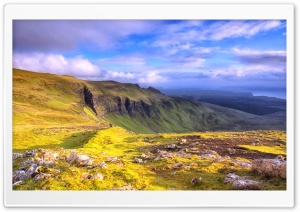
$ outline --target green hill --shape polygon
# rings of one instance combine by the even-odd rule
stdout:
[[[80,126],[91,126],[101,128],[106,128],[113,124],[137,133],[144,133],[173,132],[175,133],[214,130],[240,130],[263,129],[284,129],[284,123],[280,124],[268,123],[269,118],[261,125],[261,119],[257,120],[257,116],[234,110],[226,110],[210,105],[205,105],[177,97],[170,97],[163,94],[154,88],[142,88],[136,84],[120,83],[112,81],[100,81],[100,82],[80,80],[70,76],[60,76],[51,74],[37,73],[21,70],[13,69],[13,119],[15,128],[33,125],[41,127],[60,126],[67,126],[71,127]]]

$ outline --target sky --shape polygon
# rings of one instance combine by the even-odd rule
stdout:
[[[208,90],[223,90],[239,92],[251,92],[255,95],[264,95],[286,98],[286,22],[282,20],[14,20],[13,25],[13,67],[37,72],[50,73],[61,75],[70,75],[81,79],[97,81],[112,80],[120,82],[137,83],[143,87],[151,86],[161,89],[182,89],[196,88]]]

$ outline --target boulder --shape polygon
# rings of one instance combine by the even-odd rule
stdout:
[[[242,177],[237,175],[233,173],[230,173],[225,176],[225,178],[224,183],[228,184],[229,183],[236,187],[240,189],[257,189],[261,184],[260,182],[252,180],[250,180],[248,176],[244,176]]]
[[[139,158],[135,158],[134,161],[135,163],[142,164],[143,162],[143,160]]]
[[[27,178],[27,176],[24,170],[16,170],[18,171],[14,171],[13,174],[12,179],[13,177],[13,183],[20,182],[21,182]]]
[[[42,173],[38,173],[40,174],[35,175],[34,179],[33,177],[34,181],[47,179],[48,178],[52,176],[51,174]]]
[[[21,166],[26,166],[26,165],[34,163],[34,159],[32,158],[30,159],[29,159],[25,161],[24,160],[21,164]]]
[[[106,160],[107,162],[111,162],[114,163],[119,161],[118,157],[114,157],[106,156]]]
[[[94,175],[93,174],[92,179],[103,180],[103,175],[99,173],[98,173]]]
[[[99,165],[99,167],[103,169],[107,169],[108,167],[108,166],[105,162],[101,162]]]
[[[58,159],[59,157],[59,153],[55,152],[44,152],[43,154],[42,152],[43,160],[46,161],[53,161]]]
[[[91,166],[92,164],[92,158],[91,160],[88,156],[84,155],[78,155],[76,159],[76,164],[79,166]]]
[[[277,158],[273,159],[258,159],[253,161],[252,166],[252,170],[260,175],[264,176],[273,177],[277,176],[284,179],[286,178],[286,162],[282,156],[278,156]]]
[[[73,152],[68,156],[67,161],[69,164],[70,165],[74,163],[75,162],[77,166],[91,166],[93,161],[91,160],[93,159],[89,159],[91,158],[85,155],[78,155],[74,152]]]
[[[23,154],[19,153],[13,153],[13,160],[14,160],[18,158],[22,158],[23,156]]]
[[[184,167],[184,164],[180,163],[176,163],[172,165],[172,168],[175,169],[179,169]]]
[[[167,145],[166,148],[169,149],[175,149],[176,148],[176,144],[169,144],[171,145]]]
[[[25,151],[25,154],[24,152],[23,157],[33,157],[37,154],[38,150],[33,150],[29,151]]]
[[[37,169],[39,168],[37,164],[32,164],[26,171],[27,178],[28,177],[33,177],[34,174],[38,173]]]

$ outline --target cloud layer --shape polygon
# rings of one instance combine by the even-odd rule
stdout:
[[[285,83],[286,65],[286,26],[285,21],[277,20],[230,20],[218,21],[192,20],[186,21],[172,20],[168,21],[156,20],[123,20],[99,21],[95,20],[83,21],[36,20],[20,21],[13,22],[13,66],[17,68],[40,72],[47,72],[62,75],[71,75],[82,79],[95,80],[113,80],[123,82],[139,83],[143,85],[156,85],[160,87],[198,87],[215,89],[229,85],[234,85],[238,90],[246,85],[251,88],[251,83],[257,87],[259,82],[267,85],[272,89],[276,90],[279,85],[281,89]]]

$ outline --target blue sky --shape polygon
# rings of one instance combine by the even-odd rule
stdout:
[[[154,20],[77,21],[22,20],[13,22],[13,67],[38,72],[44,72],[62,75],[71,75],[78,78],[89,80],[112,80],[123,82],[137,83],[144,87],[149,86],[168,89],[177,88],[194,88],[239,91],[250,91],[257,95],[267,95],[285,98],[286,78],[286,22],[282,20],[179,20],[166,21]]]

